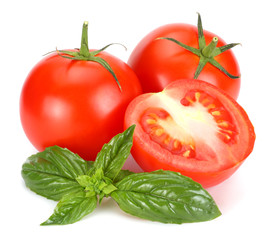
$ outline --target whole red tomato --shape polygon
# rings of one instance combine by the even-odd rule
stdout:
[[[20,104],[20,115],[23,128],[27,136],[33,145],[40,151],[44,150],[46,147],[54,145],[65,147],[78,154],[86,160],[94,160],[97,154],[101,149],[104,143],[108,142],[112,137],[123,130],[123,120],[125,111],[128,104],[132,99],[141,93],[141,87],[137,77],[128,65],[117,58],[103,51],[89,51],[87,43],[87,24],[84,22],[83,31],[83,39],[80,51],[61,51],[51,54],[39,62],[32,70],[29,74],[25,82],[21,93]]]
[[[133,51],[128,61],[128,63],[136,73],[141,83],[144,92],[155,92],[162,91],[169,83],[181,78],[194,79],[200,79],[208,82],[224,90],[236,100],[240,89],[240,70],[236,58],[230,49],[238,44],[226,44],[223,39],[208,31],[203,31],[200,15],[198,15],[198,27],[186,24],[170,24],[157,28],[142,39]]]
[[[183,79],[174,82],[168,85],[162,92],[156,93],[145,93],[135,98],[128,106],[125,117],[125,129],[136,123],[136,126],[133,137],[132,155],[136,161],[144,171],[152,171],[160,169],[176,171],[200,183],[205,187],[211,187],[223,181],[232,175],[239,167],[251,152],[252,152],[255,140],[254,128],[243,108],[232,98],[223,91],[216,87],[201,80]]]

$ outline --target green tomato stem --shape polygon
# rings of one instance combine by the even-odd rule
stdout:
[[[83,25],[82,31],[81,44],[81,45],[79,53],[80,55],[86,57],[86,58],[89,57],[90,54],[88,44],[88,21],[85,21]]]
[[[213,53],[216,48],[218,42],[218,38],[217,37],[213,37],[212,41],[207,46],[203,48],[202,53],[203,56],[208,58],[212,57]]]
[[[113,70],[107,61],[100,57],[96,56],[98,54],[103,51],[107,48],[113,44],[108,44],[108,45],[99,50],[92,51],[90,52],[88,45],[88,21],[85,21],[83,25],[82,31],[81,42],[81,46],[79,50],[80,51],[70,51],[56,50],[59,56],[69,59],[74,60],[85,61],[89,61],[96,62],[110,72],[110,73],[114,78],[119,88],[121,92],[122,90],[121,86]]]

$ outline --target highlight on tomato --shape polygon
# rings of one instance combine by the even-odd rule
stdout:
[[[235,99],[237,99],[240,91],[240,69],[234,53],[231,49],[239,43],[226,44],[224,40],[216,34],[203,30],[201,17],[198,13],[198,22],[197,27],[189,24],[179,23],[168,24],[160,27],[154,30],[148,34],[140,41],[131,54],[129,58],[128,63],[137,75],[141,83],[144,92],[157,92],[161,91],[170,83],[178,79],[186,78],[189,79],[200,79],[210,83],[222,89]]]
[[[59,50],[42,59],[31,71],[26,79],[21,93],[20,104],[20,115],[23,128],[29,140],[39,151],[43,151],[47,147],[55,145],[66,148],[78,154],[86,160],[94,160],[104,143],[108,142],[111,138],[123,130],[123,119],[127,105],[133,98],[142,93],[141,87],[138,79],[136,75],[127,64],[110,54],[103,51],[112,44],[110,44],[99,50],[89,50],[88,43],[88,21],[83,24],[81,45],[80,49],[64,51]]]
[[[135,123],[136,127],[134,132],[133,145],[131,153],[135,160],[144,171],[152,171],[160,169],[176,171],[200,183],[205,187],[210,187],[216,185],[230,177],[244,161],[252,151],[254,146],[255,138],[254,128],[248,116],[241,106],[232,98],[223,91],[216,87],[201,80],[183,79],[170,83],[162,92],[154,93],[145,93],[135,98],[129,105],[126,111],[125,118],[125,129]]]

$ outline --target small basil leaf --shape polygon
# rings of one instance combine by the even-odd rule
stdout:
[[[81,158],[67,149],[65,149],[55,146],[44,149],[46,150],[36,154],[29,157],[22,167],[22,176],[25,182],[26,186],[36,193],[45,197],[49,199],[55,200],[59,200],[66,194],[77,191],[83,189],[76,180],[76,177],[82,175],[86,174],[87,170],[87,165],[86,161]]]
[[[150,173],[136,173],[128,176],[116,184],[117,190],[112,192],[111,196],[118,204],[122,210],[132,215],[149,220],[162,222],[165,223],[182,223],[206,221],[216,218],[221,214],[213,199],[203,187],[189,178],[175,172],[158,170]]]
[[[110,185],[106,185],[104,188],[103,186],[103,190],[102,188],[104,194],[108,195],[109,194],[117,189],[113,184],[108,184]]]
[[[113,191],[117,189],[112,183],[112,181],[111,179],[104,176],[102,168],[100,168],[96,170],[96,171],[92,176],[86,175],[82,175],[76,178],[77,182],[83,187],[86,193],[89,196],[99,195],[100,196],[103,198],[103,197],[108,195]]]
[[[47,221],[44,222],[40,225],[60,225],[71,224],[76,222],[80,220],[85,216],[90,213],[96,208],[97,204],[97,200],[96,196],[88,197],[86,197],[86,195],[84,191],[79,191],[79,192],[72,194],[65,195],[59,202],[54,210],[54,212]]]
[[[102,168],[105,176],[113,180],[118,175],[130,153],[130,152],[132,145],[132,140],[133,134],[135,127],[135,125],[133,125],[130,127],[122,133],[119,134],[112,138],[108,143],[103,146],[101,151],[98,154],[94,164],[94,168],[97,169]]]
[[[120,181],[127,176],[132,175],[130,174],[134,174],[135,173],[129,170],[123,169],[121,169],[119,173],[117,175],[113,180],[113,183],[116,183]],[[87,162],[88,168],[88,175],[90,175],[94,174],[94,170],[95,170],[93,167],[94,163],[93,161],[89,161]]]
[[[92,182],[92,178],[90,176],[86,175],[81,175],[77,177],[76,180],[81,186],[85,188],[89,186]]]

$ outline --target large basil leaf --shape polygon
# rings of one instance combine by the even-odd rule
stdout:
[[[54,212],[47,221],[44,222],[40,225],[61,225],[70,224],[76,222],[80,220],[85,216],[89,214],[96,208],[97,204],[97,200],[96,196],[88,197],[86,197],[86,195],[84,191],[79,191],[79,192],[71,194],[65,195],[59,202],[54,210]]]
[[[130,127],[122,133],[119,134],[112,138],[108,143],[103,146],[101,150],[98,154],[94,164],[94,169],[98,169],[102,168],[103,171],[105,176],[113,180],[118,175],[130,153],[130,152],[132,145],[133,134],[135,127],[135,125],[133,125]]]
[[[189,178],[175,172],[158,170],[150,173],[136,173],[128,176],[116,184],[117,190],[111,193],[111,197],[116,201],[122,210],[132,215],[149,220],[162,222],[165,223],[182,223],[206,221],[216,218],[221,214],[214,201],[207,191],[203,189],[201,185],[195,182]]]
[[[59,200],[66,194],[80,190],[82,190],[82,188],[75,179],[79,176],[87,173],[87,165],[86,161],[81,158],[67,149],[64,149],[57,146],[46,148],[46,150],[38,153],[29,157],[22,167],[22,176],[25,182],[26,186],[36,193],[45,197],[49,199],[55,200]]]
[[[124,178],[130,175],[134,174],[135,173],[129,170],[121,170],[118,174],[114,179],[113,182],[114,184],[120,181]]]

